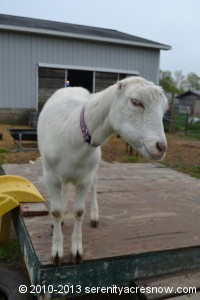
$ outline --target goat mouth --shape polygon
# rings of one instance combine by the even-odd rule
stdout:
[[[158,160],[163,158],[164,154],[162,155],[153,155],[148,149],[144,143],[144,147],[146,151],[150,158],[154,160]]]

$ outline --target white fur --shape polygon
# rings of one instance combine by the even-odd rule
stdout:
[[[63,237],[61,227],[61,223],[64,215],[67,209],[67,183],[72,182],[76,189],[76,194],[74,202],[74,229],[72,235],[71,253],[73,262],[82,261],[83,254],[82,239],[82,232],[81,228],[84,214],[86,197],[89,191],[92,191],[91,217],[92,225],[97,226],[99,218],[98,211],[98,205],[96,195],[96,175],[101,157],[101,151],[100,147],[94,147],[85,142],[80,130],[80,112],[85,103],[85,120],[88,130],[92,137],[91,144],[96,145],[101,145],[115,132],[122,136],[130,145],[136,148],[145,156],[155,159],[160,159],[164,156],[167,144],[163,128],[162,120],[164,112],[167,108],[167,100],[161,88],[139,77],[131,77],[121,81],[101,92],[90,95],[84,88],[64,88],[57,91],[46,103],[40,115],[38,123],[38,140],[43,166],[45,180],[50,196],[54,228],[53,233],[52,258],[54,263],[60,264],[63,256]]]

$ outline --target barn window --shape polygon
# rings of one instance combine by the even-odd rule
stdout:
[[[55,91],[66,86],[66,82],[68,81],[71,87],[81,87],[85,88],[92,93],[101,91],[114,84],[119,80],[121,80],[130,75],[126,74],[116,73],[97,71],[83,70],[63,68],[39,67],[38,72],[38,111],[40,112],[43,107],[45,103],[51,96]]]
[[[65,83],[65,70],[63,69],[46,68],[40,67],[38,73],[39,71],[39,81],[38,102],[38,109],[40,112],[45,103],[52,94],[58,89],[64,87]]]
[[[115,84],[116,83],[118,79],[118,73],[96,72],[95,77],[95,92],[98,92],[103,90],[111,85]]]

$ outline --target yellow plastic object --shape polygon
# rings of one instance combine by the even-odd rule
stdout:
[[[0,217],[1,217],[8,212],[14,208],[18,206],[19,206],[19,202],[12,197],[8,195],[4,194],[0,194]]]
[[[0,193],[3,194],[8,195],[13,198],[19,202],[42,202],[46,201],[44,199],[37,189],[33,184],[33,183],[26,179],[22,177],[13,175],[2,175],[4,176],[0,176]]]

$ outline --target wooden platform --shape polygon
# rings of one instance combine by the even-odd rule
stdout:
[[[200,200],[199,196],[200,186],[199,180],[164,167],[159,164],[112,164],[102,163],[98,175],[98,195],[100,218],[99,228],[90,228],[90,202],[88,201],[86,206],[87,210],[83,225],[84,264],[80,265],[72,265],[70,261],[70,242],[73,225],[73,188],[71,189],[68,213],[63,227],[64,241],[64,265],[59,268],[52,267],[50,258],[52,236],[51,219],[49,215],[24,217],[15,210],[14,215],[14,221],[31,279],[33,284],[60,285],[81,285],[81,291],[79,296],[85,293],[85,287],[91,287],[96,286],[109,287],[113,285],[122,286],[129,286],[133,280],[180,271],[187,269],[192,269],[200,267]],[[4,165],[5,174],[14,174],[23,176],[32,181],[48,201],[48,197],[43,182],[41,165],[38,161],[36,164],[18,165]],[[54,294],[55,299],[61,299],[61,295]],[[78,295],[71,290],[68,296]],[[32,209],[27,206],[27,211]]]

